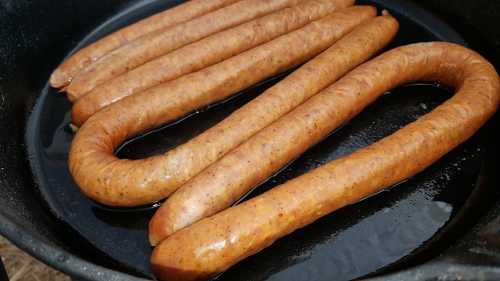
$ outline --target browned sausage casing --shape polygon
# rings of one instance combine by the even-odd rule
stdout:
[[[315,138],[310,138],[307,145],[290,139],[284,144],[280,143],[282,131],[276,129],[282,126],[287,127],[294,117],[289,117],[285,120],[280,120],[257,133],[244,143],[207,168],[190,180],[169,198],[156,213],[150,223],[149,237],[153,246],[176,231],[201,219],[226,208],[236,201],[253,187],[273,174],[284,165],[300,155],[305,149],[325,136],[317,133]],[[233,127],[241,126],[241,120],[246,120],[258,112],[258,108],[265,110],[265,106],[253,107],[253,103],[268,104],[269,111],[278,111],[272,108],[283,108],[283,100],[297,100],[301,103],[316,93],[334,82],[348,71],[369,58],[391,41],[398,28],[398,22],[391,16],[382,16],[370,20],[357,27],[327,50],[313,60],[309,62],[272,88],[228,117],[214,128],[232,128],[224,125],[233,123]],[[273,146],[276,140],[276,145],[281,145],[281,149],[271,154],[266,154],[269,150],[258,147]],[[340,115],[338,119],[331,119],[329,128],[340,124],[344,121]],[[254,153],[257,149],[263,153]]]
[[[77,133],[72,143],[69,155],[69,166],[71,174],[83,193],[100,203],[117,206],[133,206],[151,203],[166,197],[193,176],[212,163],[266,125],[261,122],[247,125],[253,131],[243,132],[237,128],[227,132],[216,132],[225,134],[225,139],[217,139],[217,143],[209,139],[199,138],[164,154],[139,160],[119,159],[113,155],[114,149],[128,138],[176,119],[198,108],[225,98],[266,78],[306,61],[332,45],[335,41],[365,20],[374,17],[377,11],[371,6],[356,6],[339,11],[299,29],[212,66],[140,93],[125,98],[100,111],[87,120]]]
[[[312,21],[323,17],[330,13],[351,3],[344,0],[310,0],[257,19],[233,28],[215,34],[185,46],[119,76],[97,87],[77,100],[73,106],[72,115],[72,123],[79,126],[93,114],[104,107],[125,97],[152,87],[158,84],[174,79],[187,73],[193,72],[223,60],[303,26]]]
[[[388,52],[352,71],[332,86],[314,97],[281,119],[278,123],[292,115],[297,117],[280,127],[280,143],[284,144],[291,139],[301,143],[308,143],[308,139],[331,129],[330,120],[340,118],[349,119],[387,90],[408,81],[437,80],[456,88],[456,95],[429,113],[382,140],[350,155],[336,160],[243,203],[200,221],[175,233],[160,244],[154,251],[151,259],[154,272],[160,280],[199,280],[226,270],[230,266],[270,245],[276,240],[296,230],[341,207],[352,204],[369,195],[418,173],[475,133],[496,111],[500,100],[500,80],[493,66],[475,52],[460,46],[448,43],[422,43],[400,47]],[[281,146],[256,147],[253,152],[271,157]]]
[[[73,79],[66,89],[69,99],[74,100],[78,97],[88,92],[97,86],[117,76],[133,69],[140,65],[169,52],[190,43],[201,39],[212,34],[248,21],[281,9],[298,3],[303,0],[243,0],[233,4],[191,20],[171,27],[150,33],[140,38],[109,53],[90,66]]]
[[[148,33],[180,23],[236,2],[237,0],[192,0],[147,18],[117,31],[80,50],[64,61],[52,74],[50,80],[51,87],[61,88],[69,84],[74,76],[86,67],[107,53],[140,37]]]

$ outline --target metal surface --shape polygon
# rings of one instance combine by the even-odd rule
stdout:
[[[498,155],[495,145],[498,139],[486,135],[498,129],[496,119],[479,135],[422,174],[394,189],[342,210],[278,242],[270,248],[234,267],[221,277],[230,280],[242,275],[251,280],[278,279],[299,280],[329,278],[320,271],[327,269],[344,278],[354,277],[375,271],[380,274],[406,268],[411,268],[386,278],[425,280],[460,277],[470,280],[494,280],[500,278],[495,266],[499,264],[497,258],[498,222],[489,223],[497,214],[484,214],[495,205],[497,180],[493,175]],[[170,5],[170,1],[89,1],[83,2],[39,1],[34,3],[0,0],[0,18],[2,24],[0,48],[0,124],[2,131],[0,138],[0,194],[0,232],[19,246],[55,267],[83,280],[140,280],[114,270],[148,274],[145,263],[136,268],[116,258],[114,262],[101,252],[113,254],[81,230],[82,221],[67,220],[68,210],[78,215],[79,210],[70,210],[64,204],[57,207],[59,197],[51,197],[46,185],[40,182],[47,205],[32,181],[26,158],[23,137],[26,118],[52,70],[69,48],[77,42],[84,43],[129,22]],[[352,122],[306,154],[263,187],[261,191],[318,165],[376,140],[431,109],[442,99],[443,91],[433,88],[414,86],[395,90],[396,94],[385,96]],[[197,133],[189,124],[198,124],[197,120],[208,120],[202,124],[208,126],[245,101],[242,97],[194,117],[186,122],[137,141],[121,150],[121,156],[138,157],[168,149],[165,143],[175,144]],[[436,38],[457,41],[461,38],[437,20],[407,1],[379,1],[403,21],[398,40],[399,44]],[[44,98],[38,100],[38,109],[46,112],[33,112],[45,133],[36,135],[33,126],[28,131],[28,140],[41,142],[43,150],[31,149],[29,155],[33,160],[40,151],[49,152],[62,163],[64,159],[64,146],[57,145],[50,150],[54,139],[65,141],[64,131],[56,129],[62,123],[67,104],[63,97],[45,92],[45,98],[55,100],[48,108],[44,107]],[[355,254],[356,261],[366,253],[379,249],[383,258],[389,258],[387,248],[417,230],[425,230],[426,234],[410,241],[415,252],[400,251],[392,260],[370,262],[363,270],[356,269],[348,275],[342,263]],[[99,219],[105,224],[114,224],[118,228],[144,224],[148,216],[114,212],[98,206],[101,210]],[[397,219],[403,219],[402,214],[409,215],[405,230],[390,237],[379,235]],[[487,49],[480,39],[480,32],[472,37],[472,48],[482,51]],[[109,15],[115,15],[94,32],[89,33],[98,22],[103,22]],[[444,251],[448,251],[426,265],[411,269]],[[331,263],[322,253],[331,253],[341,262]],[[173,132],[182,129],[184,138],[175,138]],[[375,236],[355,235],[376,229]],[[57,180],[51,187],[72,189],[71,185],[57,185]],[[464,238],[464,233],[474,226],[480,217],[480,223]],[[254,95],[273,82],[251,91]],[[437,224],[429,224],[428,218],[438,218]],[[457,194],[450,190],[451,186],[460,187]],[[78,38],[87,33],[91,34],[81,42]],[[111,247],[116,246],[114,239],[109,238]],[[477,274],[466,274],[462,272],[475,270]],[[296,271],[305,272],[311,276],[299,275]],[[428,1],[439,7],[439,1]],[[425,212],[416,207],[429,207]],[[487,52],[491,59],[495,52]],[[330,251],[320,251],[324,246]],[[371,242],[368,238],[380,239]],[[352,245],[362,245],[353,249]]]
[[[8,281],[8,277],[4,266],[2,261],[0,258],[0,281]]]

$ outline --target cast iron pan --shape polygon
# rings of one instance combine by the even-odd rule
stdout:
[[[469,195],[488,188],[480,179],[487,176],[484,172],[488,143],[483,130],[423,172],[407,181],[356,204],[342,209],[278,241],[270,247],[236,265],[220,276],[218,280],[261,280],[347,280],[394,269],[435,256],[435,246],[446,244],[444,237],[462,222],[456,216],[478,206],[468,202]],[[149,265],[150,248],[147,238],[147,223],[160,203],[133,209],[109,208],[93,202],[82,195],[70,176],[67,165],[68,151],[73,136],[68,127],[71,106],[65,97],[46,85],[42,91],[28,121],[26,139],[28,154],[34,176],[47,206],[55,217],[89,243],[102,255],[107,257],[123,270],[138,276],[152,277]],[[249,194],[246,198],[252,197],[334,159],[348,154],[388,135],[433,109],[451,95],[451,90],[436,83],[404,85],[385,95],[349,123],[309,150],[297,160]],[[213,125],[284,77],[285,73],[244,91],[230,99],[192,114],[187,118],[130,141],[116,152],[121,157],[136,159],[164,152],[184,142]],[[388,10],[400,20],[401,27],[397,37],[389,48],[414,42],[438,40],[466,44],[461,36],[437,18],[409,1],[362,1]],[[134,20],[173,5],[177,1],[139,1],[100,26],[82,40],[75,50]]]

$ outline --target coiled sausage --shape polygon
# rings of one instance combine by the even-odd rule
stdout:
[[[153,271],[160,280],[200,280],[224,271],[230,266],[270,245],[277,239],[311,223],[323,216],[348,204],[352,204],[369,195],[418,173],[474,134],[497,110],[500,98],[500,81],[494,67],[477,53],[458,45],[434,42],[409,45],[392,50],[355,69],[326,90],[315,96],[281,119],[276,124],[290,116],[297,116],[276,130],[281,131],[279,143],[283,144],[292,139],[307,146],[310,139],[334,127],[329,122],[340,118],[346,120],[352,117],[384,92],[396,86],[409,81],[437,80],[456,89],[455,95],[429,113],[391,135],[346,157],[340,158],[256,197],[196,223],[173,234],[156,247],[151,258]],[[270,159],[281,146],[270,140],[268,147],[259,150]]]
[[[266,78],[306,61],[324,50],[363,21],[375,16],[376,10],[369,6],[356,6],[339,11],[299,29],[212,66],[140,93],[125,98],[98,112],[85,122],[73,139],[69,155],[69,167],[73,178],[84,194],[100,203],[116,206],[134,206],[146,204],[163,199],[192,177],[247,138],[238,137],[242,132],[238,128],[224,133],[227,139],[215,143],[208,139],[198,139],[187,146],[182,146],[161,155],[138,160],[119,159],[113,155],[114,149],[126,139],[176,119],[198,108],[225,98]],[[253,134],[262,128],[258,122],[253,128]],[[203,153],[197,153],[201,147]]]

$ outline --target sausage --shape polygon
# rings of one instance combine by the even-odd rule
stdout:
[[[303,26],[328,14],[351,3],[344,0],[310,0],[263,17],[230,29],[215,34],[183,47],[145,64],[112,80],[97,87],[77,100],[73,107],[72,114],[72,123],[79,126],[93,114],[102,108],[125,97],[188,73],[193,72],[223,60]]]
[[[52,87],[59,88],[65,87],[71,82],[72,78],[82,70],[107,53],[140,37],[148,33],[174,25],[189,20],[238,1],[239,0],[192,0],[147,18],[119,30],[80,50],[64,61],[52,74],[50,78],[50,83]]]
[[[274,130],[280,126],[288,127],[286,123],[280,120],[278,125],[272,125],[260,131],[242,145],[235,149],[191,179],[169,198],[156,213],[150,222],[149,235],[151,244],[155,245],[176,231],[201,219],[228,207],[253,187],[270,176],[286,163],[299,155],[303,150],[282,149],[280,153],[276,153],[262,157],[260,153],[254,154],[253,150],[258,149],[277,136],[280,141],[278,132]],[[219,128],[239,127],[240,131],[246,131],[245,124],[241,124],[241,119],[246,121],[250,118],[262,118],[259,113],[263,110],[266,115],[275,114],[279,116],[285,115],[278,110],[286,106],[286,113],[313,95],[334,82],[345,73],[368,59],[391,41],[398,29],[398,22],[392,16],[382,16],[370,20],[357,27],[316,58],[305,65],[281,82],[231,115],[211,130],[215,131]],[[299,143],[289,141],[282,145],[292,147]],[[271,162],[263,164],[267,159]]]
[[[73,139],[69,155],[69,167],[73,178],[84,194],[101,203],[114,206],[136,206],[154,202],[166,197],[193,176],[212,163],[237,144],[233,143],[241,131],[219,132],[225,133],[228,138],[222,143],[212,143],[210,139],[203,143],[191,143],[192,148],[202,149],[203,153],[192,153],[196,150],[179,147],[164,154],[138,160],[119,159],[113,155],[113,150],[126,139],[176,119],[198,108],[225,98],[266,78],[306,61],[324,50],[357,25],[367,19],[375,16],[375,8],[367,6],[358,6],[345,9],[313,22],[302,28],[282,36],[217,64],[143,92],[127,97],[96,113],[84,123]],[[262,128],[254,128],[255,132]]]
[[[243,0],[233,4],[189,21],[169,28],[150,33],[140,38],[109,53],[94,64],[75,77],[66,89],[68,97],[72,101],[101,84],[117,76],[133,69],[142,64],[185,45],[201,39],[212,34],[281,9],[298,3],[303,0]]]
[[[340,158],[277,187],[259,196],[200,221],[172,235],[155,248],[151,259],[153,271],[160,280],[199,280],[219,273],[241,260],[260,251],[282,237],[341,207],[354,203],[382,189],[414,175],[427,167],[475,133],[496,111],[500,100],[500,80],[493,66],[477,53],[458,45],[434,42],[409,45],[394,49],[357,68],[321,93],[315,96],[272,125],[281,124],[275,135],[280,140],[268,139],[266,147],[254,147],[254,153],[268,156],[258,165],[268,165],[276,152],[292,139],[305,148],[296,148],[303,151],[313,139],[330,131],[339,123],[335,120],[348,120],[385,91],[408,81],[437,80],[456,88],[456,95],[423,117],[376,143],[357,151],[346,157]]]

